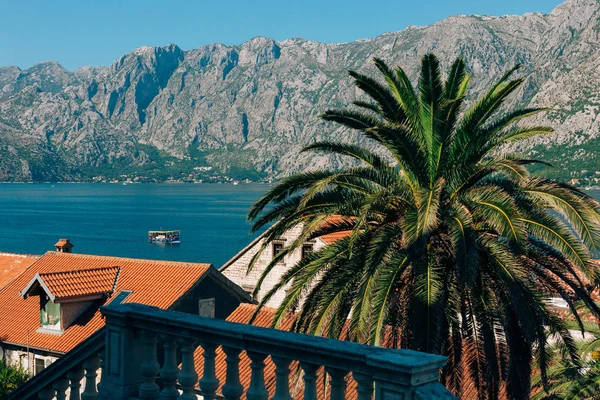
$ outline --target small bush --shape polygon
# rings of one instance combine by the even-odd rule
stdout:
[[[0,398],[3,398],[8,395],[17,388],[28,380],[29,376],[27,372],[18,367],[8,366],[4,361],[0,361]]]

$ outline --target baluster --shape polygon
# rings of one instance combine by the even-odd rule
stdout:
[[[164,343],[164,362],[163,367],[160,371],[160,376],[163,383],[164,387],[160,394],[160,400],[176,400],[179,396],[179,392],[176,387],[177,380],[179,371],[177,363],[177,338],[170,335],[163,335]]]
[[[52,387],[48,387],[38,392],[38,399],[41,400],[53,400],[55,395],[55,391]]]
[[[206,342],[202,343],[204,362],[203,376],[199,383],[204,400],[214,400],[216,396],[216,392],[219,386],[219,381],[216,376],[215,365],[216,351],[217,345]]]
[[[156,349],[157,343],[157,337],[156,333],[148,331],[142,331],[141,336],[141,341],[143,349],[141,367],[141,373],[143,382],[139,388],[139,398],[155,400],[159,398],[159,387],[156,383],[156,379],[159,372],[159,365],[157,361],[157,353]]]
[[[53,385],[53,389],[56,390],[56,400],[66,400],[66,391],[69,387],[69,383],[67,379],[63,378],[64,379],[58,379]]]
[[[70,393],[69,400],[81,400],[80,387],[81,389],[81,380],[83,379],[84,373],[83,368],[79,367],[79,368],[72,370],[68,372],[67,377],[70,382]]]
[[[373,380],[371,376],[364,374],[357,373],[353,373],[353,377],[356,381],[358,385],[357,390],[358,400],[371,400],[373,396]]]
[[[83,367],[85,371],[85,386],[83,394],[81,396],[82,400],[98,400],[98,394],[96,385],[97,371],[99,367],[100,361],[98,356],[94,356],[89,358],[83,362]]]
[[[344,400],[345,396],[346,381],[345,378],[347,372],[342,370],[331,368],[332,369],[327,369],[327,373],[331,376],[330,384],[331,390],[330,400]]]
[[[223,397],[227,400],[239,400],[242,394],[244,389],[239,380],[239,355],[241,351],[240,349],[229,347],[222,347],[226,355],[226,363],[227,367],[226,372],[226,380],[222,390]]]
[[[306,363],[301,363],[300,365],[304,372],[304,400],[317,400],[317,395],[316,382],[317,376],[316,374],[319,367],[317,365]]]
[[[182,362],[181,371],[179,374],[179,382],[183,393],[181,394],[180,399],[183,400],[196,400],[197,398],[194,390],[198,377],[198,376],[195,370],[194,359],[194,352],[197,346],[195,342],[191,340],[182,340],[181,343]]]
[[[98,355],[99,361],[99,367],[100,371],[99,376],[99,380],[97,386],[97,390],[99,394],[102,392],[102,378],[106,375],[102,373],[102,372],[104,368],[105,356],[105,351],[103,350],[96,354]]]
[[[264,376],[264,369],[265,365],[264,361],[267,356],[266,354],[251,352],[247,352],[248,356],[251,360],[251,382],[246,394],[248,400],[268,400],[268,392],[265,385]]]
[[[275,372],[276,374],[276,390],[273,399],[276,400],[293,400],[290,394],[289,385],[289,366],[292,360],[284,358],[276,357],[272,357],[273,360],[276,366]]]

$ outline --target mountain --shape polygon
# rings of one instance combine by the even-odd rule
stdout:
[[[337,166],[342,161],[318,155],[298,154],[303,145],[325,138],[353,140],[355,134],[316,119],[327,108],[345,106],[359,96],[346,72],[350,68],[363,72],[374,71],[368,60],[376,56],[406,68],[415,80],[420,57],[433,50],[447,67],[456,56],[464,56],[474,76],[473,88],[476,95],[511,66],[520,63],[527,82],[511,102],[554,108],[537,120],[557,128],[557,135],[531,141],[517,149],[557,164],[550,174],[562,177],[592,177],[600,157],[600,59],[600,0],[568,0],[548,14],[533,13],[517,16],[456,15],[426,27],[412,27],[370,39],[338,44],[325,44],[296,38],[279,42],[260,36],[238,46],[214,44],[185,52],[174,44],[163,47],[141,47],[119,58],[110,67],[83,67],[71,72],[55,62],[44,62],[24,71],[15,66],[0,68],[0,181],[88,180],[93,176],[142,175],[162,179],[185,176],[201,169],[228,176],[279,176],[321,165]]]

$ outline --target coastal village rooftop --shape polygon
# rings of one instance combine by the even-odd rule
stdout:
[[[279,330],[268,329],[275,311],[270,308],[262,309],[253,327],[247,324],[256,307],[241,289],[208,264],[187,263],[75,254],[58,250],[41,256],[0,291],[0,317],[0,341],[0,345],[7,358],[24,350],[35,355],[35,375],[8,398],[12,400],[37,399],[41,400],[64,399],[70,393],[77,398],[110,400],[176,398],[214,398],[259,400],[274,399],[341,399],[402,398],[407,399],[454,398],[438,381],[438,371],[445,362],[443,357],[403,350],[394,350],[287,332],[290,320]],[[56,357],[49,363],[39,362],[41,356],[50,354]],[[213,309],[205,312],[207,304]]]
[[[15,344],[57,353],[66,353],[106,324],[99,311],[99,307],[109,303],[119,293],[123,291],[131,292],[124,302],[135,302],[154,306],[164,309],[169,308],[211,268],[209,264],[186,263],[99,256],[57,252],[48,252],[34,262],[0,291],[0,341],[5,344]],[[51,333],[46,329],[40,329],[40,298],[44,295],[63,307],[63,312],[69,305],[80,303],[73,311],[79,314],[67,326],[63,326]]]
[[[1,289],[26,270],[33,263],[41,257],[37,255],[16,254],[10,253],[0,253],[0,289]]]

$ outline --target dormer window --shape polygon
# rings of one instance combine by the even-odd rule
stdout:
[[[40,326],[39,331],[49,333],[61,333],[83,313],[99,299],[104,299],[114,292],[119,274],[120,267],[106,267],[100,268],[36,274],[20,294],[25,298],[32,296],[39,296],[40,302]]]
[[[42,328],[58,330],[61,330],[60,318],[61,316],[61,308],[60,303],[56,303],[47,296],[40,296],[41,307],[40,314],[40,323]]]

